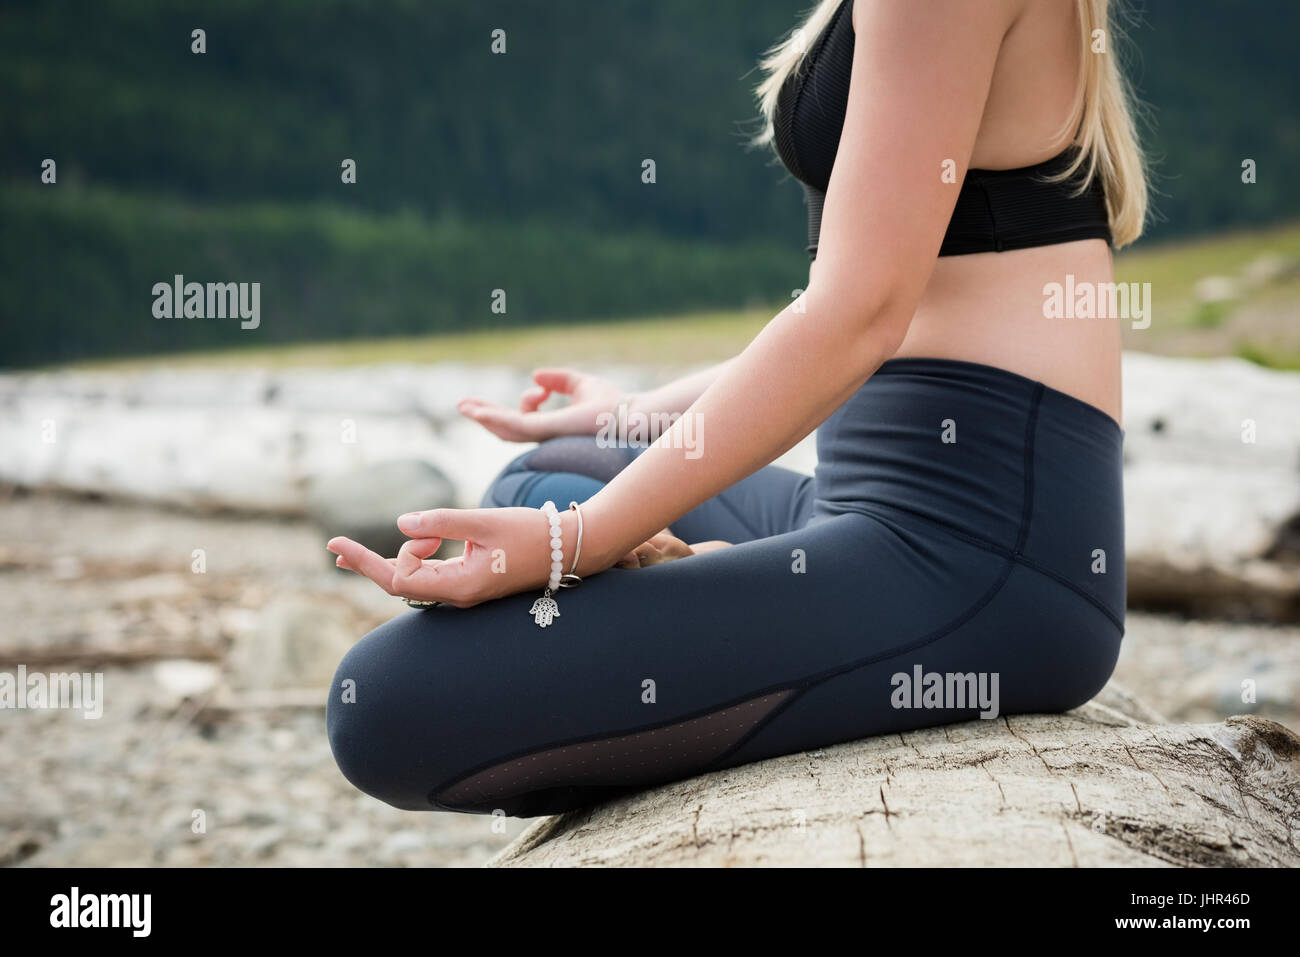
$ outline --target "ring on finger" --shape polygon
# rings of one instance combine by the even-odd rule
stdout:
[[[441,606],[444,603],[436,600],[432,601],[425,601],[403,597],[402,600],[410,607],[416,609],[427,609]]]

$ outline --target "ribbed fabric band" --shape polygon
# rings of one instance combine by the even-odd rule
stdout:
[[[1078,192],[1079,178],[1051,183],[1049,176],[1065,172],[1075,155],[1074,146],[1042,163],[1010,170],[968,169],[939,253],[944,256],[1017,249],[1094,238],[1112,241],[1104,190],[1096,176],[1086,191]],[[784,165],[804,186],[808,217],[808,247],[810,258],[815,259],[826,190],[838,148],[846,110],[855,41],[852,25],[852,0],[844,0],[800,67],[780,90],[774,121],[774,144]]]

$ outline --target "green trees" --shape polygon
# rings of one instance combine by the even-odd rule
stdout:
[[[806,275],[800,192],[769,155],[744,148],[753,126],[752,67],[761,51],[792,24],[800,5],[783,0],[622,4],[385,0],[236,0],[199,13],[159,0],[84,3],[26,0],[0,8],[0,314],[5,334],[0,364],[13,365],[90,355],[209,346],[229,328],[152,320],[149,288],[179,272],[198,281],[262,282],[265,341],[414,332],[498,322],[645,313],[786,298]],[[1214,0],[1151,6],[1132,32],[1141,49],[1138,89],[1156,109],[1157,236],[1293,217],[1300,202],[1284,175],[1300,166],[1300,116],[1288,45],[1300,23],[1300,8],[1270,0],[1240,13]],[[508,292],[506,316],[486,311],[492,289]],[[40,163],[58,161],[58,185],[40,185]],[[1254,158],[1259,181],[1242,185],[1239,164]],[[205,30],[206,53],[190,52],[194,28]],[[343,161],[356,162],[356,184],[342,182]],[[505,53],[491,52],[493,30],[504,30]],[[656,182],[640,178],[645,159],[655,160]]]

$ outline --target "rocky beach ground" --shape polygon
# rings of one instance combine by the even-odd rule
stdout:
[[[0,505],[0,670],[95,671],[104,673],[104,716],[96,720],[68,710],[8,710],[0,718],[0,865],[469,865],[481,863],[507,843],[524,823],[500,818],[402,813],[353,789],[334,765],[324,731],[324,698],[268,688],[256,648],[272,656],[287,643],[317,652],[317,660],[297,659],[294,669],[309,683],[332,671],[343,647],[403,608],[369,584],[330,568],[323,536],[305,522],[192,515],[132,505],[114,505],[50,496],[19,496]],[[263,689],[263,702],[285,696],[289,703],[274,707],[222,705],[222,694],[233,688]],[[194,549],[207,553],[207,571],[192,572]]]
[[[294,687],[327,679],[346,645],[403,608],[367,583],[332,570],[323,547],[326,535],[305,521],[209,515],[52,495],[11,494],[0,506],[0,670],[99,671],[104,675],[104,717],[92,720],[67,710],[11,710],[0,713],[0,861],[10,865],[478,865],[503,848],[527,821],[397,811],[353,789],[335,767],[324,732],[324,698]],[[1214,721],[1235,713],[1258,713],[1300,730],[1300,627],[1201,620],[1132,612],[1116,679],[1171,721]],[[1241,702],[1242,681],[1255,681],[1257,702]],[[298,679],[267,676],[289,659]],[[205,554],[205,571],[193,571],[196,548]]]

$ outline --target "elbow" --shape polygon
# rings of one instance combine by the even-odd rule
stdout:
[[[897,352],[906,337],[915,308],[913,297],[891,290],[857,288],[848,284],[831,289],[810,287],[805,294],[808,300],[804,311],[813,314],[809,327],[824,329],[835,341],[837,350],[864,378],[870,375],[879,365]]]
[[[862,348],[865,359],[870,365],[870,371],[874,372],[879,364],[895,355],[905,340],[914,310],[886,306],[874,314],[861,333]]]

